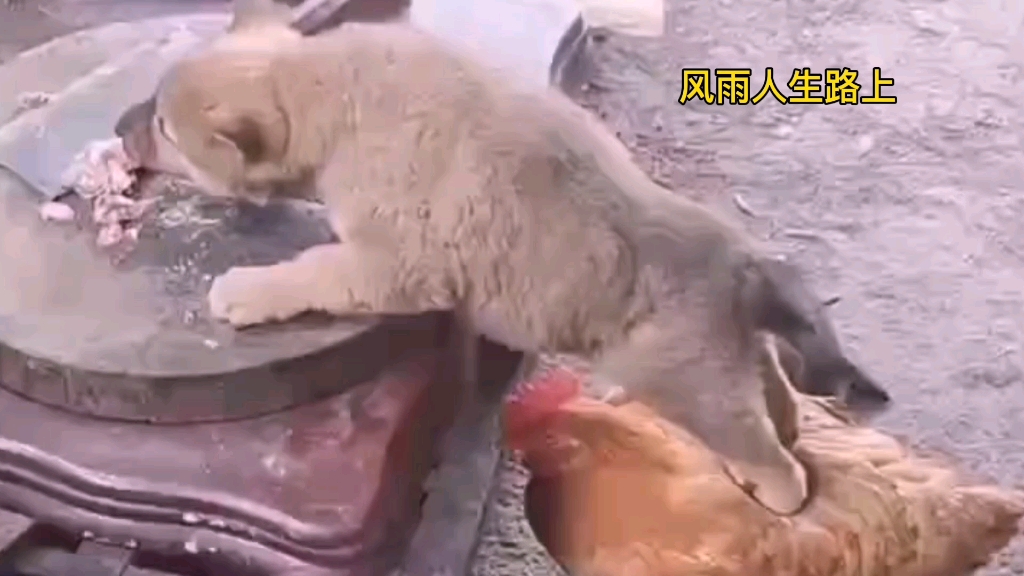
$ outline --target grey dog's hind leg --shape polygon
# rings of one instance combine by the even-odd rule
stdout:
[[[635,329],[627,342],[608,351],[595,364],[593,377],[596,383],[613,383],[623,386],[629,396],[653,407],[664,417],[686,429],[724,458],[726,466],[738,482],[750,484],[752,495],[764,505],[778,513],[791,513],[800,509],[807,495],[806,475],[802,467],[781,442],[768,410],[764,383],[759,372],[757,348],[744,345],[733,336],[718,333],[711,328],[709,308],[695,301],[689,305],[659,312],[659,317]]]

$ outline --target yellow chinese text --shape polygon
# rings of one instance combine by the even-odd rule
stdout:
[[[687,102],[693,100],[702,100],[708,104],[715,103],[715,95],[711,90],[711,69],[682,69],[682,88],[679,100],[679,103],[683,105]]]
[[[749,103],[750,97],[750,78],[752,71],[749,69],[715,69],[717,97],[716,104],[721,105],[726,101],[733,105],[737,104],[744,105]]]
[[[821,92],[822,88],[820,83],[822,79],[822,75],[813,73],[810,68],[805,68],[799,69],[794,69],[787,85],[792,91],[800,93],[800,95],[789,97],[788,103],[813,104],[820,104],[824,102],[823,96],[813,96],[810,94]]]
[[[845,67],[841,69],[831,68],[825,70],[825,104],[832,104],[837,102],[841,105],[856,105],[858,102],[858,95],[861,87],[856,81],[859,75],[857,71]]]
[[[781,93],[775,83],[773,73],[773,67],[766,67],[765,74],[764,85],[758,93],[751,98],[750,103],[757,104],[762,100],[770,93],[774,96],[776,100],[782,104],[787,104],[788,100],[786,96]]]
[[[881,67],[873,67],[873,84],[871,96],[862,96],[860,100],[861,104],[896,104],[898,99],[894,96],[881,96],[881,88],[894,85],[894,79],[881,77]]]

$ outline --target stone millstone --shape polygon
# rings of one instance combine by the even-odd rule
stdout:
[[[268,264],[288,258],[310,245],[332,241],[330,230],[313,211],[290,205],[257,207],[207,204],[203,196],[181,186],[177,193],[163,181],[160,202],[146,214],[138,242],[122,255],[94,248],[95,230],[88,225],[43,223],[37,213],[38,203],[27,184],[8,170],[0,171],[0,227],[4,249],[0,262],[0,384],[35,400],[97,416],[148,421],[197,421],[252,416],[333,394],[371,378],[404,348],[399,340],[416,340],[412,332],[377,329],[373,318],[356,322],[316,319],[237,331],[208,317],[205,299],[212,278],[236,264]]]
[[[300,322],[239,332],[206,317],[205,296],[212,278],[238,263],[267,264],[291,257],[308,246],[333,240],[329,229],[313,210],[291,204],[260,208],[209,204],[191,188],[160,178],[145,184],[143,194],[162,198],[146,216],[137,246],[121,255],[95,247],[95,230],[87,226],[42,222],[37,212],[41,202],[60,193],[58,176],[72,158],[89,140],[111,137],[116,118],[129,104],[148,97],[166,66],[223,29],[229,18],[224,14],[169,17],[129,24],[114,24],[62,37],[26,52],[0,66],[0,163],[10,169],[0,170],[0,354],[0,385],[38,401],[94,416],[145,421],[206,421],[257,415],[332,394],[373,377],[400,349],[399,336],[377,327],[376,320]],[[35,108],[26,109],[24,94],[43,94]]]

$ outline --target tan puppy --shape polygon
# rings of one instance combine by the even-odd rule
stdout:
[[[214,281],[208,298],[212,314],[240,326],[290,318],[305,311],[399,313],[461,307],[481,332],[516,349],[582,354],[595,361],[595,380],[623,388],[689,429],[724,456],[733,475],[751,486],[756,499],[779,513],[795,512],[808,496],[804,470],[781,444],[767,410],[754,342],[764,282],[760,252],[741,231],[702,207],[657,186],[633,163],[627,150],[593,117],[557,93],[523,91],[432,36],[403,25],[349,25],[327,35],[273,44],[226,42],[177,65],[163,81],[156,96],[155,130],[181,154],[191,175],[213,193],[265,197],[265,191],[282,182],[314,182],[313,195],[326,204],[341,243],[313,247],[293,260],[266,267],[236,267]]]

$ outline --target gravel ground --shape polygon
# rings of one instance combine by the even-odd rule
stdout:
[[[892,392],[895,405],[874,423],[920,448],[952,455],[977,474],[1007,486],[1020,486],[1024,477],[1024,391],[1021,344],[1024,337],[1024,171],[1021,137],[1024,65],[1024,3],[1010,1],[930,0],[666,0],[669,11],[665,38],[641,40],[610,37],[594,45],[595,78],[579,98],[607,118],[655,178],[686,193],[731,210],[803,267],[822,296],[842,296],[832,313],[849,352]],[[779,104],[770,97],[756,105],[710,105],[692,101],[680,106],[681,68],[752,68],[751,92],[760,91],[766,67],[772,67],[782,94],[794,94],[786,85],[795,66],[820,74],[829,67],[858,70],[862,97],[872,93],[872,66],[895,82],[882,93],[899,97],[896,105]],[[556,575],[559,571],[536,543],[521,514],[525,472],[506,461],[498,504],[487,518],[478,576]],[[59,33],[103,20],[103,2],[55,0],[49,16],[28,5],[0,15],[0,59]],[[1024,575],[1024,540],[978,574],[988,576]],[[185,10],[200,10],[206,0],[175,3]],[[86,6],[67,17],[69,4]],[[143,1],[140,16],[154,6]]]

